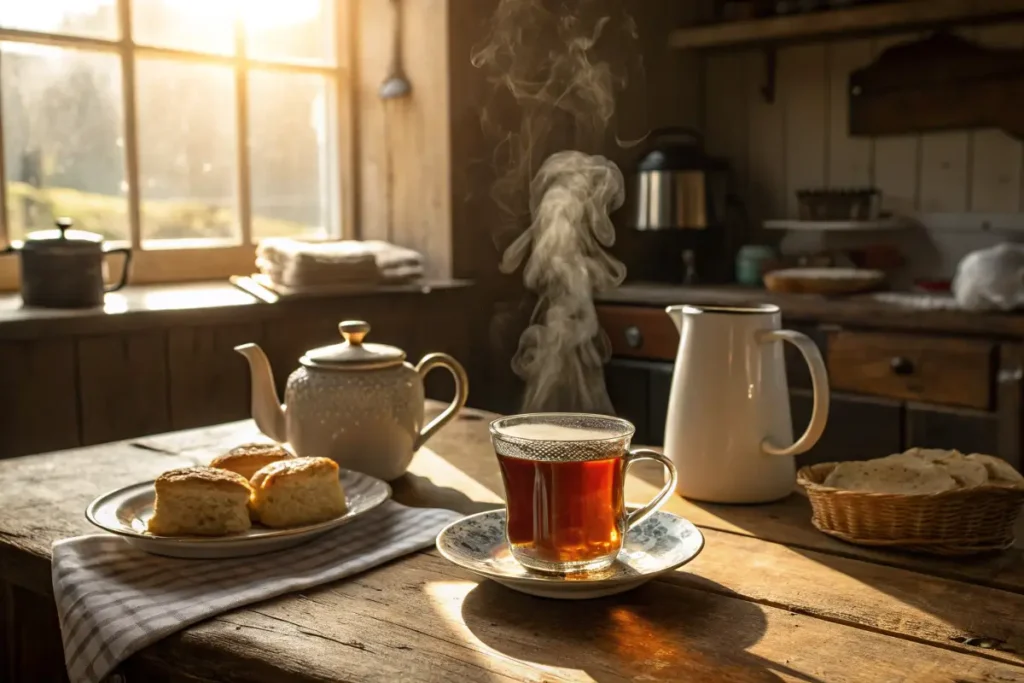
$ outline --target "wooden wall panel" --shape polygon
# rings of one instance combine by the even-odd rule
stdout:
[[[171,427],[168,392],[167,332],[160,331],[80,338],[77,343],[78,359],[78,380],[80,393],[82,444],[90,445],[168,431]]]
[[[924,34],[912,33],[870,39],[842,40],[779,48],[776,103],[764,103],[759,90],[764,82],[764,53],[755,50],[710,56],[705,66],[704,117],[709,149],[738,150],[737,140],[746,134],[746,150],[728,154],[735,166],[747,169],[747,203],[755,223],[765,218],[792,216],[796,213],[795,189],[816,185],[844,186],[871,182],[883,191],[883,208],[903,214],[966,212],[1004,214],[1024,211],[1024,146],[998,131],[970,131],[855,139],[847,134],[847,81],[850,71],[862,67],[890,46],[918,38]],[[967,37],[992,45],[1024,45],[1024,22],[962,31]],[[743,61],[747,79],[725,77],[737,68],[727,60]],[[733,117],[746,116],[746,121],[723,120],[723,114]],[[742,101],[744,105],[729,109],[729,103]]]
[[[779,102],[769,103],[764,100],[761,93],[765,75],[764,56],[759,52],[745,52],[747,73],[746,86],[746,109],[749,119],[747,126],[749,143],[748,150],[747,202],[749,215],[756,226],[763,220],[785,215],[786,205],[786,160],[784,130],[784,109]],[[730,88],[726,83],[716,85],[721,88]]]
[[[711,55],[706,64],[704,101],[706,110],[705,134],[707,138],[707,151],[713,155],[729,159],[738,190],[742,192],[746,187],[749,141],[747,124],[747,98],[734,96],[737,91],[745,93],[747,89],[748,70],[746,64],[747,59],[745,53],[723,53]],[[734,83],[733,89],[722,88],[723,83]]]
[[[52,339],[35,342],[25,341],[0,342],[0,458],[73,447],[81,445],[79,435],[74,342],[66,339]]]
[[[873,140],[874,156],[873,178],[876,185],[882,192],[882,208],[889,211],[906,214],[914,211],[918,204],[918,172],[921,148],[919,134],[881,137]],[[912,40],[917,36],[912,33],[875,39],[873,43],[875,57],[891,46]]]
[[[402,3],[359,2],[357,11],[358,33],[358,65],[355,88],[358,98],[360,209],[359,238],[381,239],[418,250],[425,255],[427,275],[446,278],[452,271],[452,247],[447,235],[452,219],[450,184],[451,170],[447,44],[449,4],[447,0],[406,0]],[[381,101],[378,91],[389,70],[394,4],[402,11],[404,65],[413,90],[408,97]]]
[[[871,140],[864,138],[856,138],[849,135],[848,79],[851,72],[869,62],[873,54],[873,46],[870,39],[829,44],[827,48],[827,67],[829,83],[828,114],[828,155],[827,184],[837,187],[860,187],[872,185],[873,180],[873,145]]]
[[[828,98],[829,92],[824,43],[787,48],[779,52],[778,59],[779,94],[784,112],[786,205],[789,215],[797,215],[796,190],[819,187],[826,183],[827,151]]]
[[[925,212],[935,213],[950,212],[962,212],[967,210],[969,169],[969,138],[967,132],[950,132],[948,133],[930,133],[921,135],[920,193],[918,210]]]
[[[970,210],[980,212],[1015,212],[1024,210],[1022,187],[1022,171],[1024,167],[1024,153],[1022,143],[999,130],[986,130],[971,133],[972,153]],[[1019,23],[978,28],[973,31],[971,37],[992,46],[1016,48],[1024,47],[1024,31]]]
[[[171,426],[174,430],[203,426],[247,418],[250,413],[249,374],[246,360],[232,349],[236,346],[248,342],[260,343],[262,330],[258,323],[216,326],[172,328],[168,333],[169,402]]]

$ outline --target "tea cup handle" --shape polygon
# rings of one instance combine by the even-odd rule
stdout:
[[[673,462],[665,455],[656,451],[647,449],[632,449],[625,455],[625,466],[627,470],[634,462],[645,459],[657,461],[663,465],[669,475],[668,480],[656,497],[643,507],[628,514],[626,521],[626,529],[630,529],[644,520],[657,510],[676,489],[678,477],[677,470]]]
[[[468,397],[468,376],[462,365],[450,355],[442,353],[432,353],[423,357],[415,368],[422,380],[432,370],[438,367],[442,367],[450,371],[455,381],[455,397],[451,404],[439,415],[421,430],[413,446],[414,453],[438,430],[453,418],[464,407]]]

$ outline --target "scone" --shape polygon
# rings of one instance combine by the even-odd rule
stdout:
[[[252,492],[251,505],[261,524],[274,528],[301,526],[328,520],[342,515],[346,508],[345,498],[339,478],[339,469],[335,461],[325,458],[294,458],[273,463],[259,470],[251,479]]]
[[[206,467],[192,467],[168,471],[158,477],[155,482],[156,495],[153,516],[148,523],[148,531],[153,534],[165,536],[183,536],[187,535],[218,536],[243,532],[251,528],[248,507],[251,489],[247,480],[239,474],[225,470]]]
[[[252,443],[239,446],[216,458],[210,463],[210,467],[227,470],[240,474],[248,480],[252,478],[255,473],[267,465],[282,460],[295,458],[294,456],[278,444]]]

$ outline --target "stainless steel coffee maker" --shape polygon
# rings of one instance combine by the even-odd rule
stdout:
[[[657,129],[650,136],[651,146],[637,164],[636,181],[636,214],[634,227],[639,230],[686,229],[702,230],[724,223],[729,189],[729,167],[725,161],[707,156],[704,150],[702,136],[696,130],[680,127]]]
[[[732,262],[729,245],[729,221],[735,221],[738,202],[730,192],[731,183],[729,166],[726,161],[708,156],[705,152],[701,133],[681,126],[653,130],[636,165],[626,227],[633,229],[620,232],[624,260],[630,273],[629,279],[684,283],[697,281],[714,282],[731,280],[732,275],[724,264]]]

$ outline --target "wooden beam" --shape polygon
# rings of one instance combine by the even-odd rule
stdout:
[[[783,42],[815,41],[831,37],[894,33],[959,24],[974,24],[989,23],[1015,16],[1024,16],[1024,0],[910,0],[905,2],[885,4],[755,20],[726,22],[677,30],[670,36],[670,47],[682,49],[697,49],[731,47]]]

